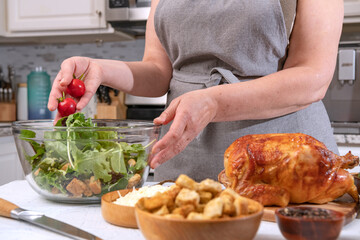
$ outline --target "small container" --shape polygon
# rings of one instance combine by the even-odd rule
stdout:
[[[314,239],[333,240],[337,239],[340,233],[345,222],[345,217],[344,213],[333,210],[321,208],[313,207],[302,207],[292,207],[280,208],[275,211],[276,221],[281,232],[284,237],[289,240],[310,240]]]
[[[18,84],[17,101],[17,120],[27,120],[28,118],[28,109],[27,100],[28,102],[27,95],[27,83],[20,83]]]
[[[51,119],[51,113],[47,107],[48,100],[51,88],[51,83],[49,74],[45,71],[44,71],[42,67],[36,67],[34,71],[33,71],[27,76],[28,98],[28,120],[45,119]]]

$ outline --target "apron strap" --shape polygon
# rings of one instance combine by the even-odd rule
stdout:
[[[219,67],[214,67],[216,68],[211,69],[209,81],[205,83],[206,87],[209,87],[214,86],[224,83],[230,84],[235,83],[237,83],[241,81],[229,70]]]
[[[292,33],[292,28],[294,23],[296,12],[297,0],[280,0],[281,7],[282,9],[285,22],[285,25],[287,34],[287,38],[290,39],[291,31]]]

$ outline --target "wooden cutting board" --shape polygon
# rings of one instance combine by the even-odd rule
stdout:
[[[324,204],[290,204],[289,207],[294,206],[317,207],[334,210],[344,213],[346,218],[345,223],[346,224],[352,221],[356,216],[357,209],[359,206],[355,203],[347,195],[343,197],[335,200],[335,201]],[[275,215],[275,210],[280,207],[273,206],[275,207],[265,207],[264,209],[264,213],[262,219],[263,220],[265,221],[276,222]]]

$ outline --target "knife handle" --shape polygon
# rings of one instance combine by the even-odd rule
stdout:
[[[4,199],[0,198],[0,216],[11,218],[11,211],[17,208],[19,208],[18,206]]]

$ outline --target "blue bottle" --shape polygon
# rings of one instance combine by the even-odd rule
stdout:
[[[27,77],[28,97],[28,120],[43,119],[51,119],[51,112],[48,110],[47,105],[51,87],[50,75],[40,66],[35,68],[35,70],[30,73]]]

